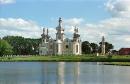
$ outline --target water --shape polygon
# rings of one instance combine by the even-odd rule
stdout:
[[[94,62],[0,62],[0,84],[130,84],[130,67],[128,66],[122,66],[104,65],[99,65],[98,63]]]

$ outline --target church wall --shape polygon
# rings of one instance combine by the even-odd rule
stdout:
[[[39,54],[42,55],[47,55],[48,53],[48,43],[43,43],[38,46],[40,46],[39,49]]]
[[[71,41],[69,41],[65,40],[62,45],[63,45],[63,54],[72,54],[72,45]]]
[[[73,54],[78,55],[82,54],[81,53],[81,47],[80,42],[73,42]]]

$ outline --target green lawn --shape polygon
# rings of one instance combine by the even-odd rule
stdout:
[[[130,56],[114,56],[110,57],[106,56],[98,56],[98,57],[95,55],[85,55],[77,56],[71,55],[57,56],[41,56],[37,55],[39,56],[20,56],[6,57],[0,57],[0,61],[6,61],[4,62],[9,61],[28,61],[29,62],[34,61],[38,62],[39,61],[44,62],[48,61],[46,62],[57,62],[61,61],[70,62],[78,62],[76,61],[81,62],[130,62]]]

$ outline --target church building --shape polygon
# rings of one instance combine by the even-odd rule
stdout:
[[[57,33],[56,34],[56,39],[54,39],[49,36],[49,32],[48,29],[43,29],[43,34],[40,36],[42,36],[41,40],[42,39],[40,44],[39,45],[39,55],[66,55],[66,54],[70,55],[72,54],[77,55],[81,55],[82,51],[81,53],[81,41],[80,36],[78,30],[79,29],[75,27],[73,35],[73,38],[71,39],[65,38],[65,36],[64,31],[65,31],[63,26],[62,24],[62,20],[63,19],[59,18],[58,25],[56,28]]]

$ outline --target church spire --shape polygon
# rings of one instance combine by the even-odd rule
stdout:
[[[74,32],[77,33],[78,33],[78,28],[75,26]]]
[[[59,19],[59,27],[62,27],[62,20],[60,16]]]
[[[101,50],[101,54],[104,55],[105,55],[105,39],[103,35],[102,37],[102,41]]]
[[[56,28],[57,31],[56,36],[57,41],[58,39],[62,41],[64,40],[64,30],[62,24],[62,19],[60,17],[58,21],[59,23],[59,24]]]
[[[102,43],[104,43],[105,39],[103,35],[102,38]]]
[[[75,26],[73,37],[74,42],[75,41],[78,41],[80,36],[78,33],[78,28]]]
[[[42,37],[42,41],[44,42],[48,42],[50,37],[48,33],[49,33],[48,29],[44,28],[43,29],[43,34],[41,35]]]
[[[47,28],[47,36],[49,32]]]
[[[43,28],[43,34],[45,34],[45,28]]]

